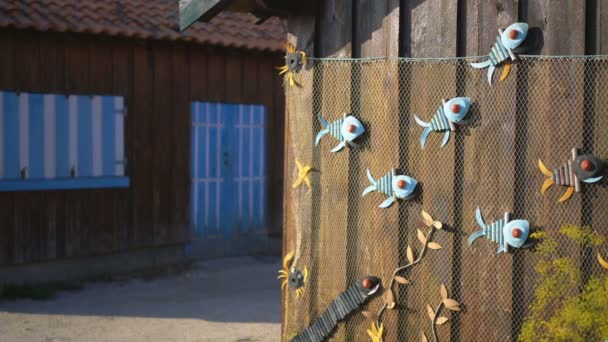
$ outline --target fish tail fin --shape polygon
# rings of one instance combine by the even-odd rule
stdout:
[[[494,65],[490,65],[488,69],[487,76],[488,82],[490,85],[491,87],[492,83],[492,77],[495,70],[495,66]]]
[[[470,63],[470,65],[474,68],[482,69],[487,67],[491,65],[491,61],[489,60],[487,60],[483,62],[474,63]]]
[[[552,175],[553,175],[551,171],[547,169],[547,168],[542,161],[542,160],[539,159],[538,162],[538,166],[541,172],[548,177],[552,177]]]
[[[468,246],[472,246],[473,242],[477,239],[485,235],[485,234],[482,229],[481,231],[478,231],[470,235],[467,242],[468,244]]]
[[[431,125],[431,123],[427,122],[424,121],[419,118],[415,115],[414,116],[415,120],[417,124],[423,127],[430,127]]]
[[[370,168],[367,168],[367,172],[366,173],[367,177],[371,184],[376,185],[376,182],[371,173],[369,169]]]
[[[377,188],[376,185],[371,185],[366,188],[362,194],[362,197],[369,193],[374,191],[378,189]]]
[[[479,207],[476,208],[475,214],[476,220],[478,224],[481,228],[485,230],[487,229],[487,225],[485,223]]]
[[[445,131],[445,133],[442,143],[440,147],[444,147],[447,143],[449,139],[450,135],[450,130],[446,130],[448,131]]]
[[[506,60],[504,64],[503,70],[499,79],[501,81],[505,80],[509,74],[511,69],[511,62],[510,60]]]
[[[559,200],[559,202],[564,202],[570,198],[574,192],[575,188],[573,186],[569,186],[565,193],[562,196]]]
[[[422,133],[420,139],[421,148],[424,149],[427,137],[431,133],[432,129],[431,127],[427,127]]]
[[[319,120],[323,128],[325,128],[329,125],[327,121],[321,116],[323,115],[319,113],[318,118],[319,116]]]
[[[380,208],[386,208],[390,206],[394,203],[396,197],[392,196],[388,198],[379,205]]]
[[[341,150],[345,147],[346,143],[343,141],[341,142],[335,147],[331,150],[329,151],[332,152],[337,152]]]
[[[540,194],[544,194],[548,188],[555,184],[555,182],[553,179],[549,178],[545,180],[541,188]]]
[[[324,129],[320,131],[319,132],[315,139],[315,145],[319,145],[318,144],[321,138],[325,135],[329,133],[329,131],[328,129]]]

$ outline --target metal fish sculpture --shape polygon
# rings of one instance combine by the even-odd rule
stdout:
[[[504,218],[492,223],[489,226],[485,223],[478,206],[475,213],[477,223],[481,226],[482,230],[474,233],[468,238],[468,246],[470,247],[475,240],[483,236],[490,240],[499,244],[497,254],[504,252],[508,252],[508,247],[521,248],[527,247],[525,243],[528,237],[530,229],[528,220],[517,220],[509,221],[509,213],[505,213]]]
[[[344,113],[341,119],[329,123],[323,119],[323,118],[319,113],[319,120],[324,129],[317,134],[315,141],[315,145],[317,145],[322,137],[329,133],[341,142],[331,150],[331,152],[337,152],[343,149],[348,144],[353,147],[358,147],[360,146],[352,141],[361,135],[366,131],[363,124],[356,118],[351,115]]]
[[[457,97],[446,101],[442,99],[443,103],[435,114],[430,122],[424,122],[415,115],[413,115],[418,125],[425,127],[420,139],[421,148],[424,149],[427,137],[432,131],[439,132],[445,132],[444,138],[441,147],[445,146],[450,136],[450,131],[455,131],[456,129],[455,123],[463,125],[469,122],[463,119],[467,114],[470,106],[471,100],[469,97]]]
[[[481,69],[488,67],[487,78],[490,85],[492,85],[492,75],[497,65],[504,64],[504,68],[500,78],[501,81],[507,77],[510,71],[511,62],[517,60],[517,55],[512,51],[522,44],[526,37],[528,32],[528,23],[513,23],[505,30],[499,29],[500,34],[497,39],[489,54],[489,59],[483,62],[477,63],[471,63],[471,67]]]
[[[331,302],[323,314],[319,317],[307,328],[291,340],[293,342],[321,342],[325,340],[335,328],[340,320],[344,319],[348,315],[366,302],[372,295],[376,293],[380,286],[380,279],[373,276],[367,276],[350,287],[344,292],[339,295],[333,302]]]
[[[588,154],[578,156],[577,148],[572,148],[572,160],[569,160],[559,167],[554,169],[552,173],[539,158],[538,165],[541,172],[548,177],[544,182],[541,188],[541,194],[544,194],[546,190],[555,184],[567,187],[566,191],[559,200],[559,202],[564,202],[570,198],[574,192],[581,192],[580,180],[586,183],[596,183],[604,177],[605,162],[592,155]]]
[[[402,175],[397,176],[394,168],[384,176],[377,180],[374,179],[369,169],[367,169],[367,177],[372,185],[368,186],[363,192],[362,197],[369,193],[377,190],[389,197],[378,206],[381,208],[386,208],[393,204],[397,198],[407,200],[413,198],[415,195],[415,190],[418,182],[413,178],[408,176]]]

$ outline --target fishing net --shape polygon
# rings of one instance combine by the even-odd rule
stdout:
[[[541,258],[535,248],[511,249],[509,253],[497,254],[498,244],[482,236],[469,247],[467,237],[480,229],[474,213],[478,206],[487,224],[500,220],[509,211],[511,219],[528,219],[533,231],[541,231],[557,242],[557,254],[571,260],[583,274],[582,282],[597,274],[605,274],[595,255],[608,255],[608,244],[591,245],[579,243],[559,232],[564,225],[588,226],[597,233],[608,238],[608,187],[603,180],[593,184],[581,183],[581,191],[563,203],[558,201],[569,187],[556,184],[541,195],[540,189],[547,176],[538,169],[539,158],[552,172],[572,159],[572,149],[608,160],[608,57],[522,57],[515,62],[507,78],[499,82],[500,66],[489,86],[486,71],[468,66],[480,58],[428,59],[310,59],[304,69],[293,77],[300,86],[286,86],[287,102],[287,171],[285,252],[294,251],[293,267],[310,270],[301,299],[288,286],[283,295],[283,340],[288,340],[308,327],[342,292],[367,275],[378,276],[387,288],[397,267],[409,264],[408,245],[417,260],[423,248],[418,229],[427,237],[431,229],[420,221],[422,209],[444,225],[431,238],[442,248],[428,249],[417,264],[398,274],[411,282],[405,285],[397,283],[392,286],[396,307],[383,313],[384,341],[420,341],[422,332],[432,341],[433,331],[426,304],[435,310],[442,299],[440,288],[444,283],[449,297],[460,303],[461,311],[440,310],[449,321],[436,327],[438,341],[517,340],[534,299],[538,283],[537,263]],[[429,123],[444,100],[458,96],[469,96],[472,102],[465,125],[459,125],[442,149],[443,132],[430,132],[424,150],[419,144],[423,130],[414,119],[414,115]],[[410,200],[399,200],[385,210],[378,207],[388,196],[376,191],[362,197],[363,190],[371,184],[365,172],[368,168],[376,180],[392,169],[418,180],[418,196]],[[386,289],[370,298],[366,304],[338,324],[330,339],[337,341],[367,341],[370,322],[360,311],[378,312],[386,300]],[[362,146],[331,153],[339,141],[327,133],[315,147],[315,137],[321,129],[319,114],[330,123],[343,117],[343,113],[350,113],[364,124],[366,132],[354,141]],[[313,168],[308,174],[312,186],[290,187],[298,175],[296,160]]]

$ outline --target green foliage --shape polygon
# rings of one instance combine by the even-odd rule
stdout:
[[[586,284],[582,284],[582,272],[572,259],[559,255],[559,244],[555,239],[548,237],[546,233],[541,231],[530,235],[534,239],[540,240],[536,248],[536,252],[541,258],[534,267],[538,275],[534,300],[530,307],[530,312],[523,325],[519,340],[523,342],[534,341],[602,341],[608,338],[608,284],[608,274],[601,277],[592,277]],[[588,227],[565,226],[560,229],[561,234],[585,247],[596,246],[604,242],[604,238],[596,233]]]

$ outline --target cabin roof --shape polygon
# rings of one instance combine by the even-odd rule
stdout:
[[[183,41],[227,47],[267,51],[282,51],[286,33],[283,23],[277,18],[272,18],[260,25],[255,25],[245,13],[221,12],[209,22],[198,22],[185,32],[179,32],[178,21],[178,2],[174,0],[0,0],[0,27],[22,29],[31,29],[39,31],[86,33],[122,37],[157,40]]]

